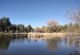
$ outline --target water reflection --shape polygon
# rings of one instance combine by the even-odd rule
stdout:
[[[0,50],[8,49],[11,39],[12,38],[6,38],[5,36],[1,36],[3,37],[0,37]]]
[[[64,38],[65,42],[69,48],[74,48],[76,50],[74,50],[68,54],[71,55],[80,55],[80,35],[75,35],[69,34],[71,35],[66,35],[68,36]]]
[[[28,39],[27,35],[3,35],[1,36],[0,37],[0,50],[8,49],[9,46],[11,41],[13,41],[14,43],[15,39],[24,39],[24,38]]]
[[[59,48],[59,43],[61,42],[61,38],[57,37],[53,37],[55,38],[48,39],[47,42],[47,48],[51,50],[55,50]]]
[[[46,54],[51,55],[49,54],[53,55],[55,54],[53,53],[55,53],[55,49],[57,54],[54,55],[57,55],[64,55],[64,54],[61,53],[65,53],[65,55],[75,55],[80,55],[80,40],[79,36],[67,35],[65,38],[55,37],[49,39],[43,40],[38,40],[40,39],[36,40],[38,39],[34,40],[33,40],[27,37],[29,36],[25,35],[4,35],[0,37],[0,51],[0,55],[2,52],[1,51],[6,50],[10,51],[8,52],[12,51],[13,54],[15,51],[15,50],[19,50],[15,53],[19,52],[17,53],[21,53],[18,51],[22,51],[20,52],[28,54],[29,51],[29,55],[31,53],[36,53],[37,51],[37,55],[40,51],[42,55],[43,54],[45,54],[48,55]],[[19,45],[20,48],[18,48]],[[59,52],[60,54],[58,54]],[[16,48],[13,48],[14,47]]]
[[[68,35],[68,36],[64,38],[65,42],[68,46],[69,47],[73,47],[80,48],[80,36]]]
[[[80,51],[74,51],[69,54],[70,55],[80,55]]]
[[[28,36],[26,35],[20,34],[16,34],[18,35],[14,35],[13,34],[12,39],[21,39],[28,38]]]

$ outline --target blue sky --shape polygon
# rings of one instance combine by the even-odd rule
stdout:
[[[61,24],[63,25],[64,24],[69,22],[67,21],[65,16],[67,11],[71,9],[78,8],[80,8],[80,0],[0,0],[0,17],[6,16],[10,17],[10,22],[11,20],[12,24],[22,24],[26,25],[30,24],[34,27],[46,25],[46,22],[50,19],[56,20]]]

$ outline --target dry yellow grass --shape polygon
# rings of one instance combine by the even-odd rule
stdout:
[[[66,33],[28,33],[28,37],[35,39],[47,39],[55,37],[62,37],[60,38],[65,37]]]

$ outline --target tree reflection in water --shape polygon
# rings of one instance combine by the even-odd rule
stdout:
[[[61,42],[61,38],[57,37],[55,37],[53,38],[45,40],[47,41],[47,48],[50,50],[55,50],[59,48],[59,43]]]
[[[39,46],[39,44],[41,44],[43,42],[42,46],[45,46],[46,45],[49,50],[54,51],[59,49],[63,51],[65,51],[63,49],[66,49],[66,44],[69,48],[67,48],[67,49],[70,49],[71,48],[72,50],[69,50],[69,54],[68,55],[80,55],[80,36],[77,35],[75,36],[75,35],[69,35],[63,38],[61,38],[56,36],[56,37],[53,37],[54,38],[48,39],[46,40],[46,42],[44,43],[45,40],[41,42],[37,42],[37,40],[33,40],[29,38],[28,37],[27,35],[21,35],[19,34],[19,35],[9,35],[9,36],[8,35],[3,35],[2,37],[0,37],[0,50],[5,50],[5,49],[8,49],[9,45],[10,45],[10,42],[16,42],[19,41],[20,43],[26,41],[26,42],[31,42],[32,43],[32,46],[34,46],[33,43],[36,43],[37,42],[37,46]],[[62,43],[64,43],[62,47]],[[18,39],[20,39],[18,40]],[[45,44],[45,43],[47,43]],[[62,48],[64,48],[62,49]],[[34,42],[33,42],[34,41]],[[26,44],[25,44],[26,45]],[[74,50],[73,50],[74,49]]]
[[[18,34],[20,35],[4,35],[0,36],[0,50],[8,49],[9,46],[11,41],[13,41],[14,43],[15,39],[24,39],[24,38],[28,39],[27,35],[22,35]]]
[[[74,35],[69,35],[66,37],[65,38],[65,42],[68,46],[70,48],[76,48],[74,52],[73,50],[69,55],[80,55],[80,35],[76,35],[72,34]]]
[[[77,36],[73,35],[67,35],[69,36],[65,37],[65,42],[68,46],[69,47],[73,47],[80,48],[80,36],[76,35]]]
[[[0,50],[8,49],[11,39],[12,38],[5,36],[7,35],[4,35],[0,37]]]
[[[28,36],[25,34],[15,34],[17,35],[13,35],[12,38],[13,39],[22,39],[27,38],[28,40]]]

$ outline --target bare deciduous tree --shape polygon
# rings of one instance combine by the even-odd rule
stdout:
[[[59,23],[57,21],[53,20],[48,20],[47,24],[48,24],[49,33],[50,32],[58,32],[59,30]]]
[[[53,20],[48,20],[47,24],[49,24],[47,25],[52,27],[55,26],[59,26],[59,23],[57,21]]]
[[[74,26],[72,28],[70,25],[69,29],[72,31],[72,30],[76,32],[80,32],[79,30],[80,28],[80,9],[74,9],[76,10],[72,10],[67,13],[67,17],[71,22]],[[70,29],[70,28],[71,28],[72,29]]]
[[[36,27],[35,30],[37,32],[43,32],[42,28]]]
[[[67,13],[67,17],[73,22],[71,23],[80,24],[80,9],[77,9],[73,11],[72,10]]]

